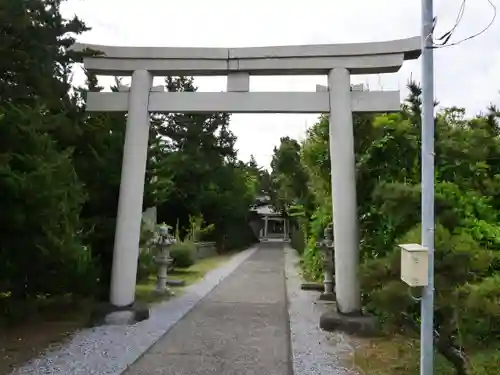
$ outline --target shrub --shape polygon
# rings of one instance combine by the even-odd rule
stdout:
[[[312,215],[312,219],[310,223],[309,232],[310,236],[307,242],[307,246],[302,257],[303,262],[302,263],[304,274],[307,278],[314,281],[318,281],[322,279],[323,267],[323,260],[321,250],[316,245],[317,242],[323,239],[324,232],[324,228],[332,221],[331,212],[325,209],[328,205],[324,205],[317,208],[316,212]]]
[[[0,137],[2,144],[0,168],[0,283],[2,289],[10,292],[13,298],[22,300],[35,299],[39,295],[89,294],[95,292],[96,277],[95,266],[91,261],[90,253],[81,243],[82,231],[81,208],[87,198],[84,188],[74,170],[72,150],[62,151],[56,141],[49,136],[47,129],[56,129],[65,124],[60,122],[61,117],[49,115],[47,109],[23,107],[3,106],[0,110]]]
[[[500,334],[500,292],[499,294],[500,279],[493,266],[497,263],[498,253],[485,249],[468,233],[461,231],[451,232],[438,223],[435,234],[435,290],[434,315],[436,350],[449,361],[458,373],[462,373],[467,364],[460,352],[464,349],[477,349],[477,343],[489,343],[498,341]],[[400,280],[400,258],[399,249],[395,248],[384,257],[369,260],[363,265],[362,278],[363,296],[368,310],[376,314],[384,325],[391,330],[410,330],[417,334],[419,329],[420,315],[420,304],[411,296],[418,297],[418,291],[411,289]],[[417,226],[401,239],[398,243],[419,243],[421,229]]]
[[[306,216],[305,208],[301,205],[294,205],[289,207],[287,213],[290,220],[291,228],[291,246],[301,255],[303,254],[306,248],[307,243],[308,231],[308,226],[309,224],[308,219]]]
[[[498,253],[485,249],[468,234],[464,232],[451,233],[441,225],[437,225],[435,236],[435,327],[443,339],[458,340],[457,345],[473,347],[477,343],[487,343],[500,338],[500,292],[500,274],[491,266],[497,263]],[[409,289],[400,279],[400,258],[399,249],[394,249],[387,256],[365,262],[361,273],[362,277],[363,298],[368,310],[377,315],[382,323],[391,329],[418,329],[420,314],[420,304],[411,297],[410,292],[418,298],[418,291]],[[419,243],[420,227],[418,226],[401,239],[400,243]]]
[[[202,241],[208,236],[215,230],[215,225],[211,224],[204,226],[205,222],[202,215],[193,216],[189,216],[190,229],[187,237],[190,241],[197,242]]]
[[[137,282],[146,281],[149,277],[151,275],[155,273],[157,267],[154,260],[154,254],[152,251],[145,249],[140,249],[139,257],[138,261],[137,278]]]
[[[460,328],[460,332],[468,342],[485,344],[499,342],[500,338],[500,273],[497,273],[490,277],[484,278],[481,282],[473,284],[466,284],[458,289],[460,314],[458,324]]]
[[[298,253],[302,255],[305,251],[306,243],[305,235],[302,229],[300,228],[295,228],[292,230],[291,237],[291,245]]]
[[[170,256],[173,260],[172,265],[173,268],[187,268],[191,266],[195,263],[195,259],[196,245],[191,242],[183,241],[185,242],[180,242],[173,244],[170,248]]]
[[[225,253],[233,251],[242,250],[247,248],[258,242],[258,238],[256,237],[254,232],[250,226],[246,221],[244,222],[235,221],[235,222],[228,224],[223,228],[224,232],[222,236],[217,239],[218,249],[220,253]]]
[[[155,232],[150,230],[144,223],[141,225],[140,240],[140,246],[143,247],[150,247],[151,240],[152,241],[155,237]]]

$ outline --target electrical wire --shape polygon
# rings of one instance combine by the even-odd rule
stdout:
[[[422,299],[422,297],[416,297],[413,295],[411,287],[408,287],[408,294],[412,300],[417,301],[415,302],[420,302]]]
[[[455,31],[462,20],[465,12],[465,8],[466,0],[463,0],[458,13],[455,24],[452,29],[444,34],[439,38],[437,39],[441,41],[440,45],[434,43],[432,48],[439,49],[458,45],[475,38],[481,35],[491,28],[494,23],[496,19],[497,13],[497,8],[492,0],[487,0],[489,4],[493,11],[493,15],[490,21],[487,26],[480,31],[472,35],[455,42],[448,43],[452,36]],[[437,21],[437,17],[435,20],[434,27]]]
[[[465,10],[466,0],[463,0],[460,7],[459,12],[455,21],[455,23],[451,30],[442,35],[440,38],[436,39],[443,42],[440,43],[436,45],[445,45],[449,40],[459,25],[462,19],[465,12]]]

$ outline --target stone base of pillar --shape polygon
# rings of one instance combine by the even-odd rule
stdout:
[[[330,311],[322,314],[320,318],[320,328],[325,331],[331,332],[340,331],[351,335],[363,337],[374,337],[378,335],[377,325],[377,321],[374,316],[367,314],[358,314],[346,315],[336,311]]]
[[[323,292],[319,297],[318,300],[321,301],[335,301],[335,294],[331,293],[327,293]]]
[[[91,313],[90,320],[90,326],[109,325],[131,325],[150,318],[150,309],[148,305],[136,302],[129,306],[120,307],[107,303],[103,303],[96,306]]]

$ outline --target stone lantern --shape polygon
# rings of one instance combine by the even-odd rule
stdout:
[[[330,223],[324,230],[323,240],[319,241],[316,245],[322,250],[323,256],[324,282],[324,290],[319,299],[323,301],[334,301],[335,297],[333,285],[334,269],[334,263],[333,258],[334,254],[333,235],[333,225]]]
[[[158,267],[157,279],[156,286],[154,292],[160,294],[174,294],[167,286],[167,271],[173,260],[170,256],[170,246],[176,242],[175,238],[169,234],[168,227],[165,225],[161,225],[158,229],[157,235],[155,239],[155,245],[158,251],[157,255],[156,255],[154,260]]]

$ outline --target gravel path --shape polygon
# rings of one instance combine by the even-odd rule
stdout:
[[[151,310],[151,318],[132,326],[104,326],[82,330],[74,334],[73,338],[67,344],[60,348],[48,352],[13,371],[10,375],[51,375],[55,374],[68,375],[119,375],[132,363],[134,362],[198,303],[204,297],[258,249],[256,247],[237,254],[222,266],[208,273],[203,280],[187,288],[182,296],[156,305]]]
[[[357,373],[341,365],[341,357],[348,357],[353,350],[346,335],[339,333],[328,333],[319,329],[319,319],[321,314],[327,306],[316,302],[320,294],[319,292],[303,291],[299,288],[302,281],[298,268],[299,260],[295,250],[285,243],[285,266],[287,282],[288,306],[289,311],[294,371],[295,375],[322,375],[331,374],[340,375]]]
[[[61,348],[50,351],[12,372],[11,375],[63,375],[144,375],[148,374],[169,375],[205,374],[298,375],[349,375],[357,373],[341,365],[341,359],[349,356],[353,350],[348,337],[338,333],[326,333],[319,329],[319,318],[327,305],[315,304],[320,293],[300,290],[301,279],[298,268],[299,260],[295,251],[286,244],[280,243],[269,242],[241,253],[219,268],[208,273],[202,281],[187,288],[183,295],[152,307],[150,319],[131,326],[102,326],[77,332],[69,342]]]

